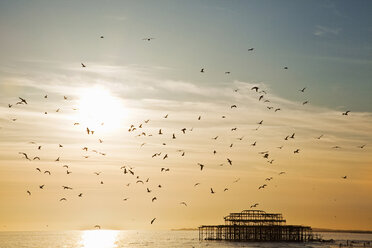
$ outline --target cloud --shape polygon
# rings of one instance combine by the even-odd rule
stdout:
[[[324,36],[333,35],[337,35],[343,30],[340,28],[332,28],[324,26],[317,25],[315,31],[312,33],[316,36]]]

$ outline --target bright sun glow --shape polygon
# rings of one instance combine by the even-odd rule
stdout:
[[[78,119],[80,120],[80,124],[89,127],[89,129],[94,130],[100,129],[106,131],[113,130],[117,129],[120,125],[121,120],[125,113],[121,101],[117,98],[111,95],[109,91],[101,87],[91,87],[93,88],[83,89],[80,97],[78,109]]]
[[[119,232],[120,231],[110,230],[91,230],[87,231],[84,231],[82,235],[82,240],[81,242],[82,248],[112,248],[116,247],[117,236]]]

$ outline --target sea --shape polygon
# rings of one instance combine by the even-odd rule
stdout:
[[[294,248],[301,247],[312,248],[361,247],[372,247],[372,234],[350,233],[334,233],[328,232],[320,233],[325,240],[334,239],[333,243],[312,242],[310,243],[252,243],[230,242],[218,241],[199,241],[198,231],[141,231],[93,230],[85,231],[51,231],[35,232],[31,231],[27,232],[16,232],[12,231],[6,232],[0,232],[0,248],[122,248],[131,247],[135,248],[144,247],[165,248],[186,247],[190,248],[213,247],[220,248],[255,247],[277,248],[285,247]]]

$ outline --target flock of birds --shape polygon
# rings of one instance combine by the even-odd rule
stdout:
[[[146,130],[146,125],[151,121],[148,119],[138,125],[130,125],[128,132],[132,134],[136,137],[149,137],[157,135],[162,136],[166,136],[161,127],[155,135]],[[275,112],[282,111],[281,106],[273,106],[267,96],[266,90],[262,89],[258,86],[255,86],[250,89],[252,93],[256,94],[257,101],[263,104],[269,110]],[[127,174],[135,177],[135,183],[144,185],[148,183],[150,178],[144,179],[138,175],[134,168],[124,164],[120,169],[123,174]],[[271,165],[276,160],[271,157],[270,151],[261,151],[257,153]],[[159,158],[163,160],[168,158],[170,154],[159,151],[149,155],[152,159]],[[19,152],[23,159],[30,161],[41,160],[40,156],[31,156],[23,151]],[[258,186],[256,190],[264,190],[274,178],[272,177],[266,177],[264,183]],[[28,101],[20,96],[18,101],[13,104],[7,104],[10,109],[14,105],[27,105]],[[185,135],[189,132],[192,132],[194,128],[180,127],[178,131],[181,135]],[[226,157],[224,162],[221,160],[220,166],[226,165],[233,166],[233,161],[231,157]],[[283,142],[296,139],[296,133],[291,133],[283,137]],[[46,175],[52,175],[51,170],[46,170],[36,167],[35,170]],[[68,164],[61,165],[65,170],[67,175],[73,173]],[[203,171],[206,167],[203,162],[196,163],[198,170]],[[94,135],[96,131],[86,126],[86,135]],[[257,130],[264,125],[264,120],[260,120],[256,122],[257,127],[253,130]],[[184,157],[187,152],[183,149],[177,149],[178,156]],[[94,150],[90,151],[103,156],[107,156],[105,152]],[[178,136],[177,131],[170,134],[172,140],[177,139]],[[165,173],[170,171],[171,168],[161,167],[160,172]],[[43,147],[35,142],[29,142],[35,146],[38,151]],[[232,111],[238,108],[238,104],[233,104],[228,107]],[[71,186],[62,185],[62,190],[73,190]],[[143,41],[151,41],[156,38],[151,37],[145,37]],[[210,194],[214,194],[219,193],[210,186]],[[292,154],[299,154],[302,149],[296,148]],[[39,190],[45,190],[46,184],[39,185]],[[344,116],[349,116],[350,112],[349,110],[340,114]],[[189,204],[182,200],[179,204],[185,207]],[[304,87],[298,90],[302,94],[308,89]],[[238,127],[231,127],[230,132],[236,132]],[[260,203],[254,203],[249,208],[256,208]],[[58,200],[61,202],[69,200],[65,197],[62,197]],[[199,73],[206,73],[206,68],[201,68]],[[171,118],[168,113],[161,118],[166,119]],[[195,121],[202,121],[202,116],[197,116]],[[319,139],[324,138],[324,133],[314,138]],[[77,197],[83,197],[83,192],[76,193]],[[81,149],[87,153],[89,148],[85,146]],[[152,190],[148,187],[146,187],[146,192],[151,194]],[[94,172],[94,176],[100,176],[102,172]],[[157,201],[157,197],[153,195],[151,202]],[[217,141],[219,134],[210,138]],[[88,66],[84,63],[80,63],[82,68],[86,68]],[[285,174],[285,170],[276,174],[279,176]],[[201,183],[196,181],[193,186],[198,187]],[[33,193],[28,189],[26,192],[30,197]],[[250,146],[256,146],[258,141],[254,141]],[[249,48],[247,52],[253,52],[255,48]],[[302,102],[302,106],[308,104],[308,100]],[[156,218],[153,218],[150,222],[151,225],[155,222]],[[57,157],[54,162],[59,162],[61,157]],[[235,93],[239,93],[239,89],[232,89]],[[63,100],[67,101],[69,98],[64,95]],[[367,145],[363,144],[358,148],[362,149]],[[139,147],[146,145],[146,142],[142,142]],[[97,142],[102,143],[105,142],[100,138]],[[58,144],[58,148],[63,148],[63,144]],[[226,187],[223,190],[224,193],[230,189]],[[235,139],[242,141],[244,136]],[[340,146],[334,146],[333,149],[340,149]],[[233,183],[239,182],[240,178],[237,178]],[[284,66],[283,69],[288,71],[288,66]],[[81,124],[76,122],[72,125],[77,126]],[[281,150],[284,145],[275,148]],[[347,180],[347,175],[340,177]],[[231,71],[226,71],[225,74],[231,74]],[[158,184],[157,187],[162,189],[162,185]],[[128,197],[122,200],[124,201],[130,200]],[[167,142],[164,142],[160,145],[165,146]],[[225,119],[227,118],[224,114],[221,118]],[[228,147],[233,148],[233,142]],[[217,154],[216,149],[211,152]],[[98,184],[105,184],[102,180]],[[45,95],[44,98],[47,99],[49,95]],[[90,156],[84,155],[84,159]],[[101,228],[98,224],[95,228]],[[13,117],[12,121],[18,120]],[[100,36],[101,40],[105,36]],[[61,111],[58,108],[56,112]],[[130,186],[129,182],[126,186]]]

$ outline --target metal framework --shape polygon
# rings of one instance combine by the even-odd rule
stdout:
[[[291,225],[285,225],[286,221],[281,214],[277,214],[267,213],[261,210],[245,210],[239,213],[232,213],[225,217],[224,216],[225,224],[223,225],[218,225],[210,226],[204,225],[199,227],[199,240],[214,240],[237,241],[253,241],[258,242],[262,241],[271,242],[277,241],[288,242],[306,242],[314,239],[311,227],[307,226]]]

